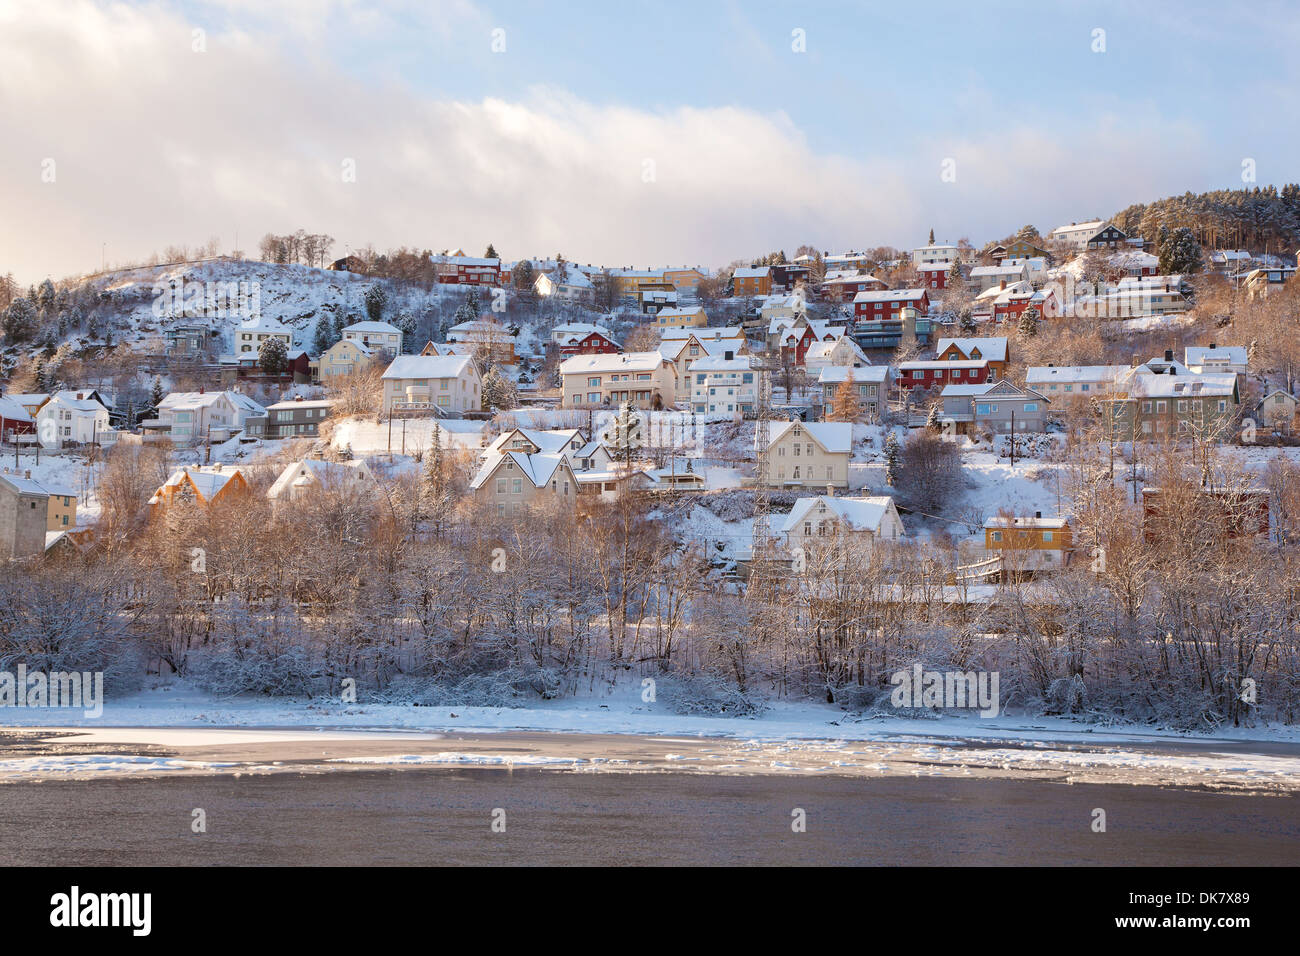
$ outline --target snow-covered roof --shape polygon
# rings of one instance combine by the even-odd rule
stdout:
[[[1020,528],[1032,528],[1048,530],[1060,529],[1068,526],[1068,519],[1062,518],[1047,518],[1035,516],[1013,516],[1008,518],[999,515],[990,517],[984,522],[984,527],[988,529],[997,529],[1013,527]]]
[[[472,366],[472,360],[469,356],[455,355],[426,356],[420,355],[404,355],[394,359],[382,376],[383,379],[428,379],[457,378]]]
[[[566,462],[565,456],[560,454],[539,453],[530,455],[519,452],[505,452],[507,453],[488,455],[469,487],[476,490],[487,481],[502,461],[509,459],[536,488],[544,487]]]
[[[871,384],[885,383],[888,379],[890,370],[888,365],[870,366],[862,367],[838,366],[828,366],[821,369],[818,378],[819,384],[839,384],[851,378],[854,383]]]
[[[557,266],[543,274],[552,282],[561,285],[584,289],[593,287],[592,283],[582,269],[572,263],[565,262],[562,276]]]
[[[1185,349],[1185,364],[1189,366],[1202,366],[1208,363],[1220,363],[1244,366],[1248,364],[1248,352],[1246,348],[1237,346],[1215,347],[1206,347],[1192,346]]]
[[[942,354],[949,348],[954,346],[965,356],[970,356],[973,349],[978,349],[984,358],[990,361],[998,361],[1003,362],[1007,361],[1008,339],[1004,336],[982,338],[976,337],[964,337],[940,338],[935,348],[936,354]]]
[[[1031,366],[1026,369],[1025,381],[1028,386],[1047,385],[1057,381],[1067,381],[1073,383],[1092,383],[1113,382],[1130,370],[1128,366]]]
[[[708,327],[696,326],[694,327],[672,327],[663,329],[661,333],[661,340],[685,339],[693,336],[701,341],[717,339],[744,339],[744,333],[742,327]]]
[[[770,266],[761,266],[759,267],[752,267],[738,268],[733,272],[733,277],[742,278],[751,278],[762,277],[768,275],[770,271]]]
[[[795,529],[815,507],[822,505],[853,530],[878,533],[885,517],[893,507],[893,499],[887,496],[851,497],[828,496],[799,498],[780,530],[787,533]]]
[[[1235,393],[1236,377],[1233,373],[1174,374],[1133,374],[1130,380],[1129,389],[1130,396],[1144,398],[1188,398],[1229,396]]]
[[[689,362],[688,369],[691,372],[751,371],[753,367],[751,357],[747,356],[728,359],[722,356],[711,355]]]
[[[107,410],[102,404],[93,398],[79,397],[88,395],[90,391],[65,390],[54,393],[50,399],[51,403],[56,402],[68,409],[93,413],[106,412]]]
[[[394,326],[388,323],[380,321],[362,321],[346,326],[342,332],[370,333],[401,334],[401,330]]]
[[[897,367],[900,371],[923,370],[970,369],[978,369],[987,367],[988,363],[987,359],[975,360],[940,361],[932,360],[916,360],[899,363]]]
[[[579,355],[565,360],[560,366],[561,374],[649,371],[659,368],[666,360],[664,355],[657,350],[648,352],[630,352],[619,354]]]
[[[971,269],[971,278],[975,279],[983,277],[1007,277],[1015,275],[1022,275],[1025,271],[1025,265],[1016,265],[978,266]]]
[[[926,290],[921,288],[911,289],[879,290],[867,290],[856,293],[853,302],[880,302],[907,299],[917,299],[926,294]]]
[[[518,428],[513,428],[497,436],[485,451],[485,454],[504,454],[506,441],[516,435],[527,440],[542,453],[558,454],[570,445],[574,445],[584,437],[579,429],[559,429],[541,430]]]
[[[269,411],[287,410],[297,408],[330,408],[334,405],[333,401],[322,399],[290,399],[275,403],[267,407],[265,411]]]
[[[657,317],[662,318],[682,318],[691,317],[704,313],[704,309],[698,305],[693,307],[671,308],[666,308],[661,310],[657,313]]]
[[[0,418],[12,421],[25,422],[33,422],[32,418],[23,405],[11,396],[0,395]]]
[[[267,495],[268,499],[277,499],[294,487],[317,483],[325,485],[361,481],[371,477],[364,461],[359,459],[342,462],[334,462],[317,459],[305,459],[288,464],[268,490]]]

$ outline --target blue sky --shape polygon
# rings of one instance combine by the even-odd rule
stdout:
[[[105,241],[120,258],[218,236],[227,247],[269,230],[324,229],[348,244],[475,248],[491,240],[508,256],[554,254],[613,264],[691,261],[714,265],[807,241],[829,248],[916,244],[932,226],[941,238],[995,239],[1029,221],[1045,229],[1172,193],[1242,186],[1242,160],[1254,160],[1258,183],[1300,180],[1294,101],[1300,8],[1283,5],[1139,4],[833,3],[538,3],[299,0],[190,3],[0,0],[0,120],[18,133],[0,155],[0,201],[51,232],[21,239],[0,230],[0,267],[43,274],[89,268]],[[31,172],[48,157],[61,160],[58,183],[43,183]],[[338,164],[349,158],[359,171],[353,183],[339,183]],[[795,29],[804,31],[805,52],[791,49]],[[204,51],[192,51],[194,29],[204,30]],[[491,49],[496,29],[504,30],[504,52]]]

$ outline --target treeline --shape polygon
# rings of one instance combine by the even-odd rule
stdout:
[[[1245,248],[1258,252],[1266,249],[1284,256],[1292,254],[1300,245],[1300,184],[1288,183],[1280,191],[1272,185],[1236,190],[1220,190],[1196,194],[1190,192],[1144,204],[1131,205],[1114,216],[1112,222],[1127,233],[1154,240],[1164,227],[1171,231],[1183,226],[1191,229],[1200,243],[1211,248]]]

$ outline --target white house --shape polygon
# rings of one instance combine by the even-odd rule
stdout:
[[[234,331],[234,355],[239,360],[255,360],[259,353],[262,343],[268,339],[277,339],[283,342],[287,351],[291,349],[293,330],[275,319],[265,316],[261,316],[244,322]]]
[[[383,408],[385,412],[400,411],[438,411],[445,414],[482,410],[481,378],[475,363],[469,356],[440,356],[407,355],[397,357],[383,374]]]
[[[69,443],[87,444],[92,443],[106,444],[116,440],[117,433],[109,428],[109,413],[106,407],[90,396],[90,392],[69,390],[55,393],[38,411],[35,416],[37,435],[42,447],[60,447]]]
[[[169,438],[177,443],[201,440],[209,436],[221,442],[243,428],[248,418],[265,415],[267,410],[241,393],[230,391],[214,392],[176,392],[168,394],[158,405],[156,419],[141,422],[146,433]]]
[[[689,363],[688,372],[691,388],[691,399],[693,410],[707,419],[739,419],[746,413],[752,413],[757,401],[761,371],[755,369],[749,356],[728,358],[724,356],[706,356]]]
[[[780,529],[790,549],[801,548],[807,551],[823,545],[851,542],[872,545],[878,542],[896,542],[905,535],[904,526],[891,496],[849,497],[823,495],[814,497],[799,498]]]
[[[1245,347],[1235,346],[1219,347],[1214,343],[1207,347],[1191,346],[1185,348],[1185,366],[1195,373],[1218,372],[1231,372],[1243,377],[1246,373],[1248,366],[1248,352]]]
[[[767,451],[769,484],[780,487],[809,487],[824,488],[829,485],[848,487],[848,468],[852,447],[852,423],[826,423],[781,422],[770,425]]]
[[[393,356],[401,354],[403,342],[403,332],[389,323],[372,321],[364,321],[351,324],[342,330],[342,340],[355,342],[373,351],[377,350],[386,352]]]
[[[594,294],[594,285],[583,271],[571,263],[565,263],[562,273],[558,267],[537,277],[534,283],[534,289],[539,296],[556,298],[569,301],[581,301],[590,299]]]
[[[317,459],[305,459],[290,464],[285,467],[267,492],[267,497],[274,501],[286,500],[299,501],[316,495],[322,492],[339,492],[351,495],[369,494],[378,487],[375,478],[363,459],[358,459],[342,462],[333,462]]]

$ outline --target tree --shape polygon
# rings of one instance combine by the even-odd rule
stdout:
[[[258,356],[258,364],[264,373],[270,375],[280,375],[288,369],[288,347],[280,337],[268,337],[260,344]]]
[[[373,284],[365,292],[363,298],[364,305],[370,321],[379,322],[383,321],[384,313],[388,303],[388,295],[384,287],[378,284]]]
[[[1020,315],[1018,326],[1018,336],[1022,338],[1031,338],[1037,335],[1038,327],[1038,323],[1040,315],[1038,311],[1035,307],[1031,306],[1023,310]]]
[[[0,330],[6,342],[21,342],[30,339],[34,333],[37,321],[37,310],[31,299],[26,297],[16,297],[0,316]]]
[[[409,311],[404,309],[398,314],[394,324],[403,334],[401,351],[405,354],[410,354],[414,352],[416,345],[416,321]]]
[[[512,283],[517,294],[522,300],[530,302],[535,301],[534,284],[536,280],[536,275],[530,260],[520,260],[513,268],[511,272]]]
[[[493,259],[499,259],[500,257],[493,244],[489,241],[484,254],[484,258]]]
[[[500,372],[499,368],[494,366],[482,378],[482,399],[484,407],[505,410],[516,407],[518,403],[517,389],[514,383],[508,379]]]
[[[1203,259],[1201,247],[1192,230],[1186,227],[1180,227],[1162,236],[1158,250],[1159,267],[1162,274],[1189,274],[1198,272],[1202,269]]]
[[[327,317],[321,316],[317,320],[313,341],[314,350],[318,355],[322,354],[335,344],[339,339],[336,334],[333,324]]]
[[[900,462],[900,446],[895,432],[891,427],[884,444],[885,466],[885,483],[893,488],[897,486]]]
[[[972,336],[977,332],[978,328],[974,318],[973,311],[968,307],[962,310],[960,314],[960,329],[965,336]]]
[[[926,429],[911,432],[902,449],[900,477],[908,501],[919,511],[936,514],[961,488],[961,455],[956,443],[948,441]]]
[[[831,419],[835,421],[846,422],[856,422],[861,418],[862,410],[857,388],[853,380],[852,370],[846,378],[836,389],[833,401]]]
[[[942,429],[942,421],[940,413],[940,403],[936,402],[930,405],[925,428],[932,433],[939,433]]]
[[[155,411],[163,400],[165,396],[163,384],[159,376],[155,376],[151,388],[150,399]]]
[[[929,232],[928,243],[931,246],[935,244],[935,233],[932,227]]]

